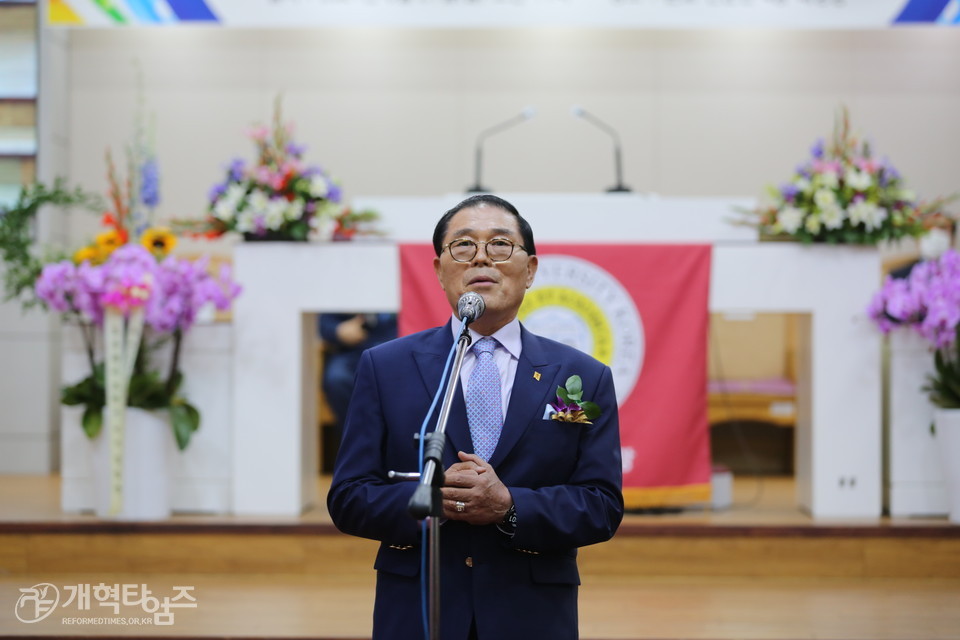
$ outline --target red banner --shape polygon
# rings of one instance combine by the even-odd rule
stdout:
[[[710,499],[710,464],[707,390],[708,303],[711,249],[709,245],[547,245],[538,247],[539,267],[534,285],[528,292],[518,315],[525,328],[581,349],[612,367],[619,405],[624,473],[624,497],[628,508],[704,503]],[[428,245],[402,245],[401,250],[401,291],[400,334],[404,335],[441,324],[452,314],[434,273],[432,248]]]

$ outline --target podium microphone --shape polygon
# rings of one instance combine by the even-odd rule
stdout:
[[[585,119],[607,133],[612,137],[614,144],[614,156],[616,180],[616,184],[612,187],[607,189],[607,193],[626,192],[630,192],[633,190],[623,184],[622,173],[622,159],[620,139],[618,133],[612,127],[577,105],[571,106],[571,112],[574,117]]]
[[[477,320],[482,316],[485,310],[485,302],[481,295],[474,292],[466,292],[459,298],[457,306],[457,313],[461,320],[468,324]]]
[[[527,106],[521,113],[487,129],[484,130],[478,135],[475,150],[475,184],[467,189],[466,193],[486,193],[492,191],[490,188],[482,186],[481,174],[482,168],[482,143],[487,137],[505,130],[532,118],[536,115],[536,108],[532,106]]]

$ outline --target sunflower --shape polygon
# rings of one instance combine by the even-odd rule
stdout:
[[[100,251],[101,258],[105,258],[110,255],[113,251],[126,242],[125,234],[121,231],[116,229],[112,229],[104,232],[97,235],[95,241],[95,247]]]
[[[85,262],[89,262],[95,265],[101,263],[101,250],[96,246],[93,245],[89,246],[83,247],[75,252],[73,259],[74,263],[79,265]]]
[[[177,242],[177,238],[168,228],[162,227],[154,227],[146,229],[140,239],[141,244],[157,257],[160,258],[167,256],[174,248]]]

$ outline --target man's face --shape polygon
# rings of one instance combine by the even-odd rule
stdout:
[[[520,246],[522,242],[516,217],[499,207],[484,204],[459,210],[450,220],[443,241],[444,246],[456,239],[468,238],[476,242],[487,241],[497,238],[505,238],[515,243],[512,256],[505,262],[493,263],[486,254],[486,245],[479,245],[477,254],[470,262],[458,262],[452,259],[449,249],[444,249],[440,256],[434,259],[435,272],[454,312],[460,296],[469,291],[474,291],[483,297],[486,307],[484,315],[470,326],[480,333],[488,336],[514,319],[522,302],[526,289],[532,285],[537,268],[537,257],[528,255]]]

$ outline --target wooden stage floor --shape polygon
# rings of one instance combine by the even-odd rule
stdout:
[[[787,476],[735,477],[732,507],[722,510],[713,510],[707,507],[690,507],[678,512],[655,514],[628,514],[623,522],[628,525],[645,526],[682,525],[760,527],[809,527],[846,525],[857,526],[943,526],[948,523],[945,517],[891,519],[887,517],[843,520],[815,521],[798,506],[795,494],[795,480]],[[54,475],[0,475],[0,524],[7,522],[98,522],[97,518],[89,513],[63,513],[60,508],[60,479]],[[207,524],[219,526],[260,524],[281,525],[329,524],[330,520],[324,501],[330,482],[330,476],[319,476],[318,489],[321,501],[297,517],[262,517],[195,514],[175,514],[168,522],[172,524]]]
[[[733,507],[725,511],[693,510],[661,515],[629,515],[614,541],[582,550],[581,637],[585,640],[935,640],[960,639],[960,527],[950,527],[945,518],[892,520],[888,518],[842,522],[814,521],[795,506],[793,481],[786,477],[736,480]],[[333,530],[322,505],[297,518],[257,518],[179,514],[167,522],[141,526],[106,523],[86,514],[62,514],[59,509],[59,482],[56,477],[0,476],[0,637],[347,638],[369,638],[374,579],[372,565],[375,543],[344,536]],[[87,584],[146,585],[155,595],[174,594],[173,586],[193,586],[198,607],[179,609],[171,626],[83,624],[83,619],[104,613],[76,611],[76,607],[28,625],[14,616],[20,590],[43,582],[59,587]],[[136,606],[121,609],[120,616],[147,618]],[[321,496],[330,480],[321,478]]]

